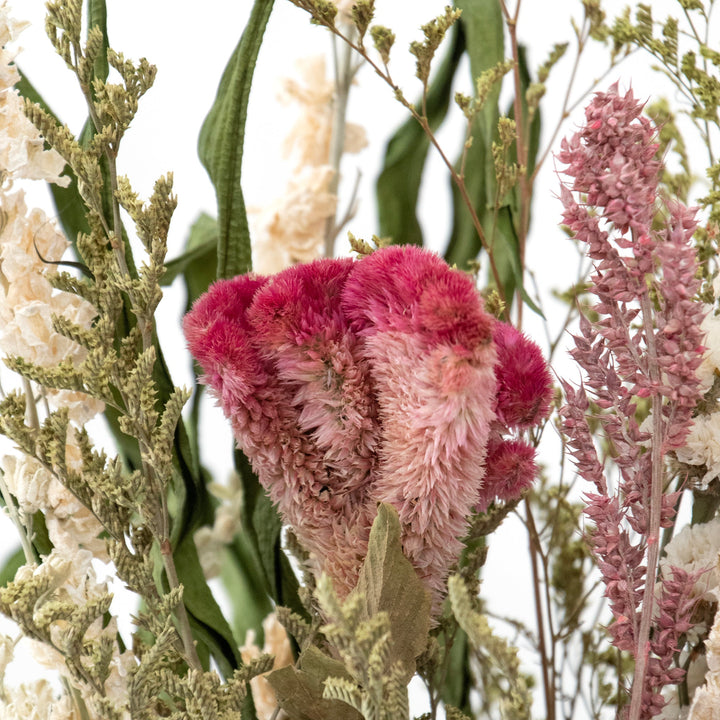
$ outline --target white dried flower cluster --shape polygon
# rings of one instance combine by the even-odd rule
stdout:
[[[703,572],[695,584],[694,596],[712,603],[720,600],[720,570],[718,563],[720,552],[720,517],[716,517],[709,522],[687,526],[674,536],[665,549],[665,554],[661,562],[662,573],[666,574],[671,567],[677,567],[689,573]]]
[[[720,611],[715,616],[714,624],[705,643],[706,657],[708,668],[704,685],[696,690],[687,720],[720,720]]]
[[[263,620],[264,644],[262,651],[255,642],[255,634],[253,630],[248,631],[245,643],[240,649],[243,662],[247,663],[265,653],[274,655],[274,670],[293,664],[292,650],[286,631],[273,612]],[[275,694],[266,678],[262,675],[254,678],[250,681],[252,695],[256,710],[258,720],[270,720],[275,717],[277,706]]]
[[[59,260],[70,244],[40,209],[27,210],[23,190],[12,191],[12,179],[39,179],[66,184],[58,175],[66,164],[54,150],[43,150],[43,140],[21,110],[21,101],[13,85],[19,78],[17,70],[11,63],[15,56],[5,46],[0,53],[0,168],[0,332],[0,353],[7,356],[20,356],[38,365],[52,368],[65,359],[82,360],[85,350],[55,331],[52,326],[52,315],[62,316],[82,326],[88,327],[96,313],[90,304],[75,295],[54,290],[49,278],[56,271],[54,265],[42,262]],[[96,539],[102,527],[90,512],[33,460],[20,456],[10,456],[0,460],[7,484],[26,514],[43,511],[56,548],[64,547],[71,553],[81,545],[95,549],[102,543]],[[73,421],[81,426],[103,409],[103,404],[82,393],[44,389],[43,394],[51,407],[66,407]],[[14,39],[22,25],[9,17],[5,3],[0,6],[0,38],[4,45]],[[75,448],[68,448],[70,462],[77,453]]]
[[[3,689],[5,698],[0,704],[0,720],[82,720],[82,715],[79,709],[74,706],[69,696],[60,694],[47,679],[38,679]]]
[[[105,541],[98,537],[102,528],[95,516],[47,470],[35,459],[22,455],[6,455],[0,459],[0,469],[3,473],[3,479],[7,488],[17,500],[21,514],[27,518],[40,510],[44,515],[49,538],[54,548],[71,557],[78,549],[83,548],[90,550],[101,560],[107,560]],[[73,446],[67,446],[67,453],[70,458],[78,450]]]
[[[66,163],[54,150],[44,150],[44,141],[22,110],[22,100],[13,86],[20,78],[13,62],[16,53],[7,48],[25,24],[12,20],[4,0],[0,0],[0,191],[0,355],[22,357],[35,364],[52,368],[65,359],[81,362],[85,350],[52,329],[53,316],[62,316],[74,323],[88,328],[96,314],[92,306],[75,295],[55,290],[50,281],[56,266],[44,261],[59,261],[70,243],[40,209],[27,209],[23,189],[13,189],[15,181],[40,179],[66,186],[70,178],[59,177]],[[99,538],[102,528],[95,516],[36,460],[19,453],[0,458],[0,468],[4,485],[18,502],[21,518],[28,520],[35,512],[42,511],[53,550],[39,565],[28,564],[17,570],[15,583],[36,581],[39,574],[48,584],[47,603],[64,602],[81,607],[107,593],[106,583],[98,581],[91,560],[105,557],[105,542]],[[82,717],[71,696],[46,680],[37,680],[13,686],[0,684],[0,720],[22,718],[69,720]],[[103,404],[79,392],[57,391],[41,388],[41,397],[52,407],[66,407],[74,424],[82,425],[103,409]],[[130,662],[135,662],[132,653],[121,655],[117,648],[105,693],[121,707],[127,701],[126,682]],[[63,656],[48,645],[26,639],[22,641],[33,645],[33,658],[67,677],[68,671]],[[85,642],[100,641],[115,643],[117,632],[116,621],[99,618],[84,635]],[[71,432],[67,451],[68,466],[78,468],[80,457]],[[13,641],[3,642],[0,660],[2,671],[12,660]],[[50,632],[55,644],[62,648],[63,621],[53,621]],[[43,613],[42,604],[38,604],[35,612]]]
[[[240,529],[240,515],[243,498],[242,489],[239,477],[233,474],[228,485],[221,485],[217,483],[211,483],[208,487],[209,492],[222,502],[216,510],[213,527],[204,526],[195,531],[194,538],[204,576],[209,579],[219,576],[222,565],[224,548],[231,543],[236,534]]]
[[[293,172],[285,190],[275,201],[251,216],[253,227],[253,267],[257,273],[271,274],[298,263],[310,261],[322,255],[327,222],[334,217],[338,199],[330,189],[335,172],[330,165],[330,147],[333,125],[334,83],[326,77],[325,59],[319,55],[297,61],[299,79],[285,79],[279,99],[286,104],[297,104],[300,108],[300,114],[284,141],[284,152],[293,162]],[[345,126],[344,153],[357,153],[368,144],[364,128],[348,122]]]
[[[11,51],[8,46],[29,23],[17,21],[10,16],[5,0],[0,5],[0,170],[4,179],[11,178],[40,179],[66,186],[69,182],[69,178],[59,178],[66,162],[53,150],[45,150],[43,140],[35,127],[22,112],[21,107],[22,101],[14,86],[20,78],[17,68],[12,64],[18,51]]]
[[[700,489],[705,489],[713,479],[720,477],[720,407],[714,407],[710,412],[696,416],[687,438],[686,445],[677,451],[677,459],[689,465],[704,466],[706,471],[700,482]],[[700,327],[706,333],[704,342],[706,349],[702,363],[697,372],[705,392],[712,387],[716,377],[720,377],[720,314],[715,314],[714,307],[710,307]],[[714,282],[715,297],[720,297],[720,275]]]

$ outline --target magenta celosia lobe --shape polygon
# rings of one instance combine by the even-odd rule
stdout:
[[[470,277],[449,267],[437,255],[414,247],[389,247],[360,260],[326,259],[290,268],[270,278],[248,275],[215,283],[186,316],[184,327],[189,346],[204,372],[202,380],[211,388],[231,421],[235,437],[282,516],[316,560],[316,570],[328,572],[343,596],[355,585],[378,502],[390,502],[400,514],[403,549],[431,591],[438,612],[449,570],[458,557],[472,508],[518,496],[534,476],[533,448],[501,440],[509,425],[526,428],[541,420],[549,407],[550,377],[537,348],[512,328],[505,330],[487,313]],[[486,448],[491,437],[505,449],[496,490],[484,483]],[[496,378],[496,336],[500,337],[507,369]]]

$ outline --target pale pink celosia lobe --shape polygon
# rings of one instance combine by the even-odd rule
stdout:
[[[450,565],[457,559],[469,514],[478,499],[482,483],[485,448],[493,415],[495,350],[492,341],[493,318],[486,314],[470,278],[449,268],[436,255],[413,247],[394,247],[375,253],[358,264],[345,287],[342,300],[346,314],[364,342],[364,355],[369,359],[382,429],[380,464],[373,496],[396,507],[403,527],[403,549],[439,600]]]
[[[517,498],[535,476],[534,449],[519,441],[504,441],[500,435],[509,428],[496,420],[495,388],[502,388],[504,412],[515,427],[528,427],[542,420],[549,404],[549,375],[536,347],[515,330],[497,330],[469,276],[449,268],[437,255],[414,247],[385,248],[360,261],[327,259],[289,268],[269,279],[250,275],[217,283],[195,305],[184,322],[189,345],[233,425],[234,434],[283,517],[318,561],[318,568],[331,574],[342,596],[354,586],[378,502],[389,502],[398,510],[403,528],[403,548],[432,592],[436,612],[442,598],[449,569],[459,556],[470,513],[482,501]],[[483,485],[485,450],[491,434],[496,438],[498,465],[492,485]],[[495,331],[501,335],[508,368],[501,379],[495,374]]]
[[[591,289],[598,300],[593,308],[600,318],[592,323],[583,317],[572,355],[585,372],[584,386],[576,390],[564,382],[567,404],[563,409],[564,429],[579,473],[595,485],[596,493],[587,496],[587,514],[597,525],[591,539],[615,620],[610,630],[615,645],[634,654],[635,666],[628,715],[632,720],[658,715],[663,705],[662,686],[678,682],[682,675],[670,667],[682,629],[687,627],[693,605],[687,600],[694,580],[674,568],[672,580],[663,581],[658,601],[655,591],[660,529],[672,524],[677,495],[664,493],[664,455],[684,443],[694,408],[702,395],[696,371],[702,359],[702,304],[693,300],[698,288],[695,253],[690,241],[695,227],[694,213],[678,203],[663,200],[657,189],[661,163],[656,160],[655,130],[630,92],[621,97],[616,84],[606,93],[598,93],[586,111],[586,124],[570,141],[564,141],[559,158],[574,181],[562,190],[565,221],[595,263]],[[620,475],[617,494],[610,493],[588,423],[589,394],[602,413],[597,417],[611,446]],[[640,429],[635,419],[638,397],[651,399],[650,431]],[[587,196],[586,202],[578,203],[572,192]],[[652,225],[660,218],[659,230]]]

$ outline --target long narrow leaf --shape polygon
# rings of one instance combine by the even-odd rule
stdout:
[[[468,151],[465,166],[465,183],[468,195],[487,237],[492,234],[492,217],[491,206],[494,202],[496,184],[492,159],[491,146],[496,134],[500,88],[499,83],[490,93],[482,111],[477,116],[472,129],[473,141]],[[486,70],[493,67],[504,59],[504,27],[501,9],[498,0],[459,0],[456,4],[463,12],[460,21],[466,36],[467,52],[470,59],[470,69],[473,82]],[[445,257],[448,262],[464,269],[468,260],[476,258],[481,248],[481,242],[464,201],[454,184],[452,188],[453,206],[453,229]]]
[[[251,84],[258,53],[273,4],[273,0],[255,0],[250,18],[241,38],[223,74],[215,101],[204,123],[200,134],[198,150],[200,158],[215,187],[218,204],[218,219],[219,229],[217,278],[226,278],[249,271],[251,267],[250,239],[244,200],[240,185],[245,125]]]

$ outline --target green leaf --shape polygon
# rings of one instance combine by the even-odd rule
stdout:
[[[383,503],[378,506],[378,514],[371,528],[367,554],[360,571],[358,582],[353,592],[364,598],[364,606],[368,619],[382,611],[387,612],[389,617],[393,644],[389,665],[399,659],[407,671],[407,681],[415,673],[415,659],[426,647],[431,618],[431,598],[412,565],[402,552],[401,529],[397,512],[391,505]]]
[[[496,183],[491,152],[491,145],[496,136],[499,115],[498,106],[500,87],[499,82],[490,93],[481,112],[477,115],[472,128],[473,143],[468,150],[465,166],[465,183],[468,196],[477,214],[486,236],[490,240],[492,229],[492,208],[495,198]],[[455,5],[463,11],[460,22],[466,37],[467,50],[470,60],[470,70],[473,82],[485,71],[504,60],[504,22],[498,0],[458,0]],[[476,258],[481,249],[481,243],[467,207],[457,187],[452,182],[453,212],[453,227],[445,258],[448,263],[464,270],[468,260]]]
[[[256,60],[273,4],[273,0],[255,0],[247,26],[223,74],[215,101],[201,129],[198,149],[200,158],[215,187],[218,204],[218,221],[219,229],[217,278],[226,278],[247,272],[251,269],[250,237],[241,185],[242,158],[247,107]]]
[[[469,646],[467,634],[459,627],[455,634],[453,643],[447,659],[447,666],[444,677],[444,681],[440,686],[440,695],[444,703],[456,707],[465,712],[470,711],[470,691],[473,686],[473,680],[470,673],[469,660]]]
[[[166,270],[161,280],[161,285],[168,286],[180,275],[184,275],[188,291],[188,308],[200,294],[206,291],[208,287],[215,278],[218,234],[217,221],[206,213],[201,213],[192,226],[182,255],[165,263]]]
[[[258,644],[262,647],[263,637],[262,622],[273,609],[273,604],[265,589],[264,576],[245,535],[238,535],[224,554],[221,573],[222,581],[232,602],[232,625],[235,636],[240,642],[244,642],[248,630],[254,630]]]
[[[183,600],[188,613],[194,637],[198,642],[198,651],[202,658],[204,648],[216,661],[223,677],[231,677],[233,670],[242,664],[236,640],[205,579],[192,535],[188,533],[175,549],[173,555],[179,579],[183,586]]]
[[[273,671],[266,677],[276,694],[279,706],[290,716],[291,720],[361,720],[362,716],[353,708],[341,701],[323,699],[323,682],[330,677],[343,677],[351,679],[343,664],[325,655],[315,647],[311,647],[302,653],[299,662],[300,669],[290,666]]]
[[[499,209],[494,233],[493,254],[506,297],[506,301],[510,303],[515,293],[519,291],[520,297],[529,308],[542,317],[543,313],[524,288],[524,270],[521,256],[517,225],[521,216],[521,191],[517,184],[509,195],[509,205],[505,205]],[[538,109],[527,132],[527,140],[528,176],[534,171],[538,152],[541,123],[540,109]],[[527,64],[525,47],[519,46],[519,70],[521,85],[521,102],[523,127],[527,126],[528,114],[526,91],[532,81]],[[516,156],[516,144],[514,143],[508,148],[508,158],[514,160]],[[514,101],[508,109],[507,116],[514,119],[515,115]]]
[[[4,587],[13,580],[19,568],[23,566],[26,562],[25,554],[22,548],[19,548],[9,556],[4,565],[0,570],[0,587]]]
[[[105,0],[89,0],[87,11],[87,22],[88,30],[94,26],[98,26],[101,30],[103,34],[103,46],[94,64],[94,76],[106,80],[109,73],[109,66],[107,58],[107,51],[109,47],[107,27],[107,12]]]
[[[423,245],[422,231],[417,216],[417,205],[423,170],[430,143],[426,134],[417,121],[411,117],[398,129],[388,143],[385,154],[383,169],[377,180],[376,193],[381,237],[391,237],[393,244],[408,244]],[[454,25],[452,32],[451,45],[429,88],[426,103],[428,124],[434,132],[446,117],[452,93],[453,82],[459,62],[465,50],[465,41],[463,31]]]

